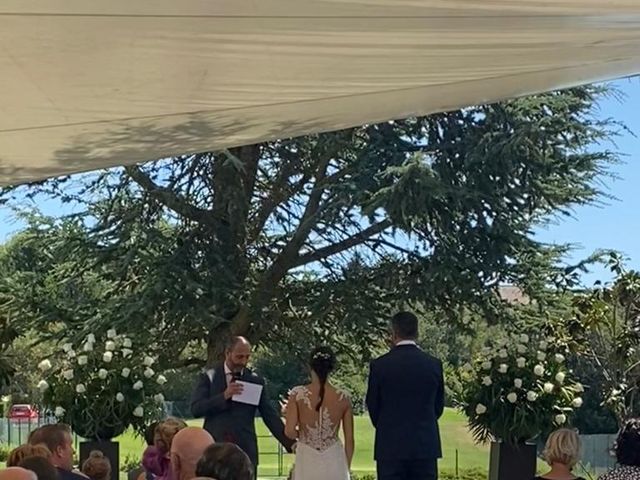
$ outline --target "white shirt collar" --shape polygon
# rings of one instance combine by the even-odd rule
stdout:
[[[417,346],[417,345],[416,341],[410,340],[403,340],[398,342],[397,342],[395,346],[401,346],[408,345]]]

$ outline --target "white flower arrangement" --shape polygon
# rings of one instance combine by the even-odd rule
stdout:
[[[477,441],[497,439],[513,443],[520,443],[568,422],[574,409],[582,407],[583,402],[579,395],[583,388],[580,384],[573,382],[565,365],[566,347],[551,338],[541,338],[531,333],[518,333],[498,340],[482,349],[481,354],[471,362],[471,370],[467,364],[461,371],[460,375],[463,380],[463,391],[458,402],[467,414],[472,432]]]
[[[166,378],[149,367],[157,362],[148,352],[136,350],[132,339],[118,334],[115,329],[109,329],[104,336],[89,334],[77,346],[71,342],[64,342],[58,355],[42,360],[37,366],[43,377],[37,385],[43,396],[43,407],[53,411],[58,420],[70,424],[76,433],[85,438],[105,440],[115,437],[131,426],[141,433],[149,422],[162,417],[164,397],[161,391]],[[76,356],[76,351],[83,352]],[[100,411],[100,415],[93,414]]]

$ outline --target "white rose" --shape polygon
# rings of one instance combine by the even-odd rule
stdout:
[[[498,369],[499,373],[506,374],[508,370],[508,366],[505,364],[500,364]]]
[[[63,407],[59,406],[57,406],[54,411],[54,415],[59,418],[59,417],[63,417],[65,413],[65,409]]]
[[[576,383],[574,387],[575,391],[580,393],[584,392],[584,388],[582,384],[580,383]]]
[[[566,421],[566,416],[563,414],[557,414],[554,419],[556,424],[559,425],[563,425]]]
[[[485,376],[484,378],[483,376],[482,384],[486,386],[488,386],[492,385],[492,380],[489,376]]]
[[[123,402],[125,398],[123,394],[119,392],[118,392],[115,397],[118,402]]]
[[[518,398],[516,393],[512,392],[511,392],[506,397],[509,402],[513,404],[514,403],[516,403],[517,399]]]
[[[75,390],[78,394],[82,394],[86,392],[86,387],[81,383],[77,385],[76,386]]]
[[[547,342],[543,341],[540,341],[539,346],[540,350],[546,350],[548,346]]]
[[[131,339],[127,338],[126,337],[123,341],[123,347],[129,349],[132,347],[132,343]]]
[[[124,378],[128,378],[131,372],[131,370],[130,369],[125,367],[126,368],[123,368],[121,372],[121,376]]]
[[[538,397],[537,393],[533,391],[528,391],[527,394],[527,400],[530,402],[534,402]]]
[[[62,373],[63,377],[67,380],[72,380],[74,377],[74,373],[73,369],[67,369],[69,370],[64,370]]]
[[[539,351],[538,353],[537,351],[537,357],[538,361],[544,361],[546,358],[546,354],[543,352]]]
[[[116,345],[114,341],[113,341],[110,340],[105,343],[105,349],[108,351],[114,351],[116,347]]]
[[[492,362],[490,361],[486,361],[482,363],[481,366],[483,370],[490,370],[492,366]]]
[[[480,403],[476,405],[475,411],[477,415],[481,415],[487,412],[487,407],[484,405]]]
[[[69,350],[67,353],[68,358],[71,359],[76,357],[76,352],[73,350]]]
[[[127,358],[133,354],[133,351],[129,349],[125,348],[123,348],[122,351],[123,358]]]
[[[105,363],[109,363],[112,361],[113,357],[113,353],[109,351],[108,351],[103,354],[103,360]]]
[[[526,359],[523,357],[518,357],[520,358],[516,359],[516,363],[518,368],[524,368],[526,365]]]
[[[544,367],[541,365],[536,365],[534,368],[534,374],[538,376],[542,376],[544,373]]]
[[[161,393],[159,393],[153,396],[154,400],[158,403],[160,403],[164,402],[165,399],[163,394]]]
[[[42,392],[46,391],[49,387],[48,383],[44,380],[40,380],[37,386],[40,391]]]
[[[554,389],[554,385],[552,383],[548,382],[546,382],[543,387],[544,392],[548,394],[552,393]]]
[[[133,384],[133,389],[136,390],[141,390],[143,387],[143,382],[139,380]]]
[[[107,338],[112,339],[116,337],[117,335],[116,330],[114,329],[111,329],[107,330]]]
[[[565,357],[561,354],[557,353],[559,354],[555,354],[554,358],[557,363],[563,363],[565,361]]]
[[[72,343],[64,343],[62,346],[62,350],[66,353],[67,353],[73,349],[73,347]]]
[[[462,370],[465,372],[469,372],[473,370],[473,368],[471,364],[467,362],[463,365]]]
[[[144,376],[147,378],[151,378],[155,373],[152,368],[146,368],[144,371]]]
[[[507,350],[505,349],[501,349],[498,353],[499,357],[502,358],[507,358],[508,356]]]
[[[85,352],[89,352],[93,351],[93,343],[90,343],[88,342],[83,345],[83,351]]]
[[[565,373],[561,372],[558,372],[555,377],[555,379],[558,383],[562,384],[564,382],[565,378]]]
[[[159,375],[156,381],[160,385],[164,385],[167,381],[166,377],[162,376],[164,375]]]
[[[144,415],[144,410],[142,406],[138,406],[132,412],[134,416],[139,417],[143,417]]]
[[[46,360],[42,360],[38,365],[38,368],[43,372],[48,370],[52,368],[51,362],[47,359],[44,359]]]
[[[98,377],[103,380],[107,378],[108,374],[108,371],[104,369],[99,369],[98,373]]]
[[[77,357],[78,366],[79,365],[86,365],[88,361],[88,359],[86,355],[81,355]]]
[[[519,339],[521,343],[528,343],[529,341],[529,336],[526,334],[521,334]]]
[[[149,367],[153,365],[155,361],[152,357],[148,356],[145,356],[143,363],[144,366]]]
[[[527,347],[524,345],[520,344],[515,348],[517,348],[517,352],[520,354],[523,354],[527,352]]]
[[[522,379],[518,378],[514,379],[514,386],[519,389],[522,388],[523,383]]]
[[[572,406],[575,408],[580,408],[583,404],[583,399],[579,397],[576,397],[572,402]]]
[[[90,344],[94,344],[96,341],[95,335],[93,333],[89,333],[86,338],[86,342]]]

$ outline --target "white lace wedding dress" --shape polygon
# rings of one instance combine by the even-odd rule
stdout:
[[[316,415],[317,419],[314,424],[299,423],[299,436],[297,444],[293,477],[294,480],[349,480],[350,476],[344,447],[338,435],[339,422],[334,425],[329,409],[323,406]],[[314,410],[311,403],[311,393],[306,386],[294,387],[291,393],[299,407],[308,409],[307,413]],[[340,393],[342,399],[344,400],[344,393]]]

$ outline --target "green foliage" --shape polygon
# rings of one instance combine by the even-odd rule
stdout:
[[[575,296],[573,303],[573,313],[567,328],[569,332],[575,339],[575,349],[588,364],[587,369],[596,370],[596,376],[601,382],[599,386],[604,403],[614,414],[620,424],[626,419],[636,414],[640,405],[640,272],[626,270],[619,255],[612,253],[609,258],[609,266],[616,277],[611,284],[603,285],[598,282],[593,289]]]
[[[533,439],[541,434],[546,434],[554,428],[566,424],[575,407],[580,407],[583,402],[579,395],[585,390],[571,378],[565,364],[566,347],[556,343],[556,339],[518,334],[512,334],[490,343],[482,354],[477,357],[474,362],[463,367],[463,385],[460,403],[469,419],[469,426],[476,441],[485,442],[497,439],[514,444]]]
[[[77,434],[84,438],[97,439],[110,439],[123,433],[130,425],[141,434],[151,421],[161,418],[164,398],[160,392],[167,379],[162,375],[157,375],[151,367],[155,360],[136,347],[130,339],[117,335],[115,330],[109,330],[106,338],[96,337],[90,334],[82,344],[65,343],[58,355],[50,359],[45,359],[37,366],[43,373],[43,378],[38,385],[43,394],[42,404],[60,420],[70,425]]]
[[[127,453],[125,457],[120,460],[120,471],[125,473],[136,469],[141,467],[141,459],[140,455],[136,455],[132,453]]]
[[[6,446],[0,445],[0,462],[6,462],[12,449],[8,446]]]
[[[573,206],[598,200],[598,184],[617,155],[601,147],[617,125],[593,119],[596,102],[605,91],[598,87],[583,87],[446,113],[237,148],[228,152],[187,155],[140,165],[40,182],[31,186],[4,190],[6,196],[49,196],[73,206],[75,214],[58,220],[28,215],[29,227],[6,246],[7,253],[0,261],[0,313],[25,330],[38,329],[51,338],[103,331],[110,327],[152,341],[162,364],[175,367],[206,360],[184,356],[186,348],[205,341],[209,363],[217,358],[228,334],[245,334],[255,342],[271,347],[283,339],[307,338],[315,342],[330,340],[337,350],[366,360],[377,353],[389,314],[401,306],[420,304],[431,310],[438,306],[451,319],[461,306],[477,307],[489,320],[499,318],[504,307],[495,294],[499,283],[520,283],[531,298],[541,295],[540,285],[571,283],[571,275],[552,264],[558,249],[541,245],[530,236],[534,226],[554,215],[568,213]]]

